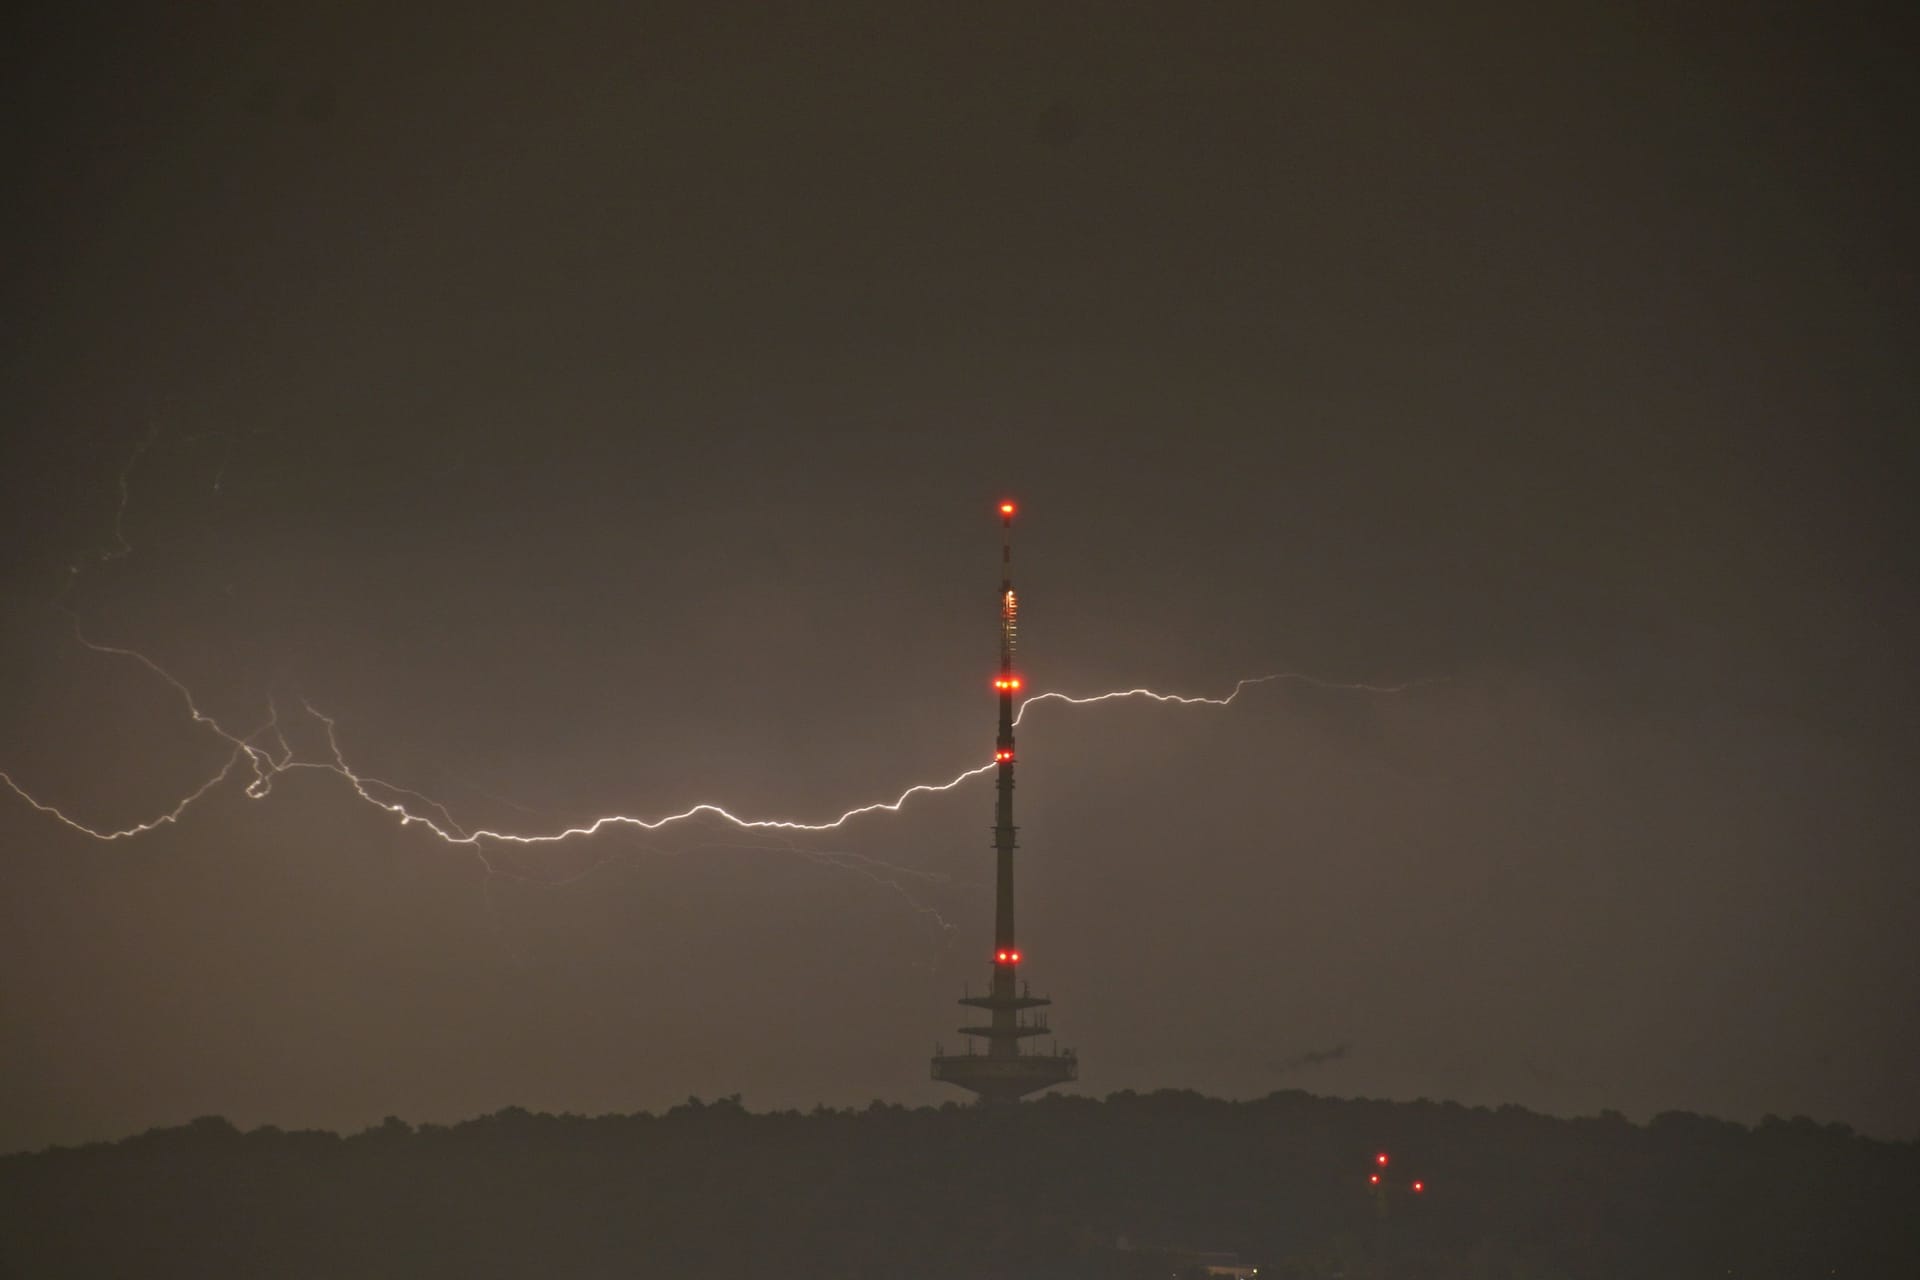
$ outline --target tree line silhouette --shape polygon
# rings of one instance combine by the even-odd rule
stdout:
[[[1639,1126],[1612,1112],[1579,1120],[1445,1103],[1329,1099],[1291,1090],[1244,1103],[1171,1092],[1047,1098],[1010,1108],[870,1106],[859,1110],[748,1112],[737,1096],[644,1114],[590,1117],[507,1110],[458,1124],[411,1126],[395,1119],[350,1136],[262,1127],[245,1133],[216,1116],[110,1143],[0,1157],[0,1276],[549,1277],[1168,1277],[1198,1268],[1197,1253],[1234,1254],[1265,1277],[1565,1278],[1920,1276],[1920,1144],[1868,1140],[1841,1126],[1772,1118],[1752,1127],[1676,1111]],[[1377,1151],[1392,1152],[1391,1173],[1370,1186]]]

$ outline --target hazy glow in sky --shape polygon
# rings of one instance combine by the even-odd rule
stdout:
[[[21,319],[0,379],[0,768],[102,834],[147,822],[215,780],[175,822],[105,845],[8,796],[0,806],[0,1149],[222,1113],[246,1125],[449,1119],[513,1104],[590,1113],[741,1092],[753,1107],[940,1098],[924,1063],[991,933],[990,803],[962,783],[991,752],[999,530],[992,504],[1020,502],[1022,968],[1054,998],[1093,1093],[1166,1085],[1514,1102],[1563,1112],[1774,1112],[1910,1137],[1920,1048],[1911,424],[1918,210],[1901,108],[1912,61],[1872,23],[1741,6],[1247,7],[1201,25],[1176,7],[729,18],[708,6],[473,8],[457,25],[377,5],[46,12],[11,79],[24,129],[20,244],[5,313]],[[704,800],[751,820],[826,825],[843,804],[897,805],[833,830],[742,829],[712,811],[644,828],[529,845],[615,813],[656,823]],[[1280,670],[1393,687],[1390,695],[1244,675]]]

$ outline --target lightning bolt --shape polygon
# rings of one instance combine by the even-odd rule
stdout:
[[[270,793],[273,776],[298,765],[279,730],[277,710],[270,705],[268,721],[245,735],[233,733],[200,708],[189,687],[157,663],[136,650],[93,642],[82,632],[76,617],[73,626],[77,642],[94,652],[126,658],[140,664],[171,687],[180,696],[193,723],[207,728],[232,748],[225,761],[215,773],[158,816],[116,830],[92,827],[28,792],[7,770],[0,770],[0,781],[28,804],[77,831],[102,841],[125,840],[177,822],[194,803],[218,787],[244,760],[254,776],[246,785],[245,794],[257,800]],[[255,741],[271,733],[283,753],[278,758]]]
[[[901,879],[944,881],[942,877],[849,852],[800,849],[791,836],[832,832],[870,814],[897,813],[917,797],[949,792],[997,768],[993,759],[961,769],[943,780],[915,782],[890,798],[858,804],[824,820],[743,816],[717,803],[703,802],[657,817],[611,814],[545,831],[521,832],[463,825],[444,803],[414,789],[354,769],[343,750],[337,719],[302,698],[299,707],[309,722],[319,726],[327,749],[322,757],[303,757],[292,748],[283,729],[278,705],[269,698],[265,721],[248,732],[235,732],[204,710],[188,685],[147,655],[131,648],[97,642],[83,633],[78,616],[55,602],[72,617],[75,639],[92,652],[137,663],[175,692],[193,724],[223,742],[228,751],[218,769],[156,816],[119,828],[92,825],[31,793],[10,771],[0,768],[0,782],[35,810],[94,840],[123,841],[179,822],[194,805],[238,773],[247,777],[243,792],[248,799],[265,800],[279,776],[298,770],[326,772],[343,780],[359,800],[396,818],[401,827],[423,829],[445,844],[472,850],[491,876],[503,873],[497,856],[509,846],[532,847],[589,839],[615,828],[649,835],[680,824],[711,820],[747,833],[765,833],[780,843],[768,845],[706,843],[695,846],[787,852],[868,877],[900,894],[944,929],[951,927],[934,911],[914,898]],[[1229,707],[1252,687],[1290,681],[1328,690],[1394,695],[1430,681],[1383,684],[1332,681],[1300,672],[1281,672],[1241,679],[1221,696],[1169,693],[1138,687],[1082,696],[1053,690],[1021,699],[1012,723],[1019,725],[1034,706],[1055,701],[1076,707],[1128,698],[1188,706]],[[99,562],[123,558],[135,550],[125,534],[132,473],[159,435],[157,426],[135,447],[118,473],[118,500],[112,527],[114,545],[93,553]],[[577,882],[614,860],[610,855],[573,874],[538,881],[556,887]],[[75,563],[68,587],[82,570]]]
[[[446,844],[481,849],[485,844],[539,846],[592,837],[619,827],[650,833],[701,818],[715,819],[745,832],[819,833],[837,830],[866,815],[899,812],[916,797],[951,791],[997,767],[992,760],[966,767],[944,780],[913,783],[891,798],[855,805],[826,820],[743,816],[715,802],[701,802],[655,818],[613,813],[545,832],[529,833],[462,825],[444,803],[403,785],[356,770],[346,759],[335,718],[303,699],[302,712],[321,727],[327,748],[326,758],[300,759],[286,741],[277,706],[270,702],[268,720],[249,733],[234,733],[201,707],[188,685],[145,654],[130,648],[96,642],[83,633],[75,620],[75,636],[88,650],[138,663],[178,693],[192,723],[209,731],[232,749],[219,769],[160,815],[119,829],[95,827],[32,794],[8,771],[0,770],[0,781],[29,805],[74,830],[100,841],[122,840],[179,822],[189,808],[244,766],[252,774],[243,791],[249,799],[266,799],[277,776],[297,770],[318,770],[342,778],[361,801],[396,817],[402,827],[421,828]],[[1079,706],[1124,699],[1143,699],[1162,704],[1229,706],[1250,688],[1274,682],[1297,682],[1332,690],[1395,694],[1426,681],[1386,685],[1331,681],[1297,671],[1242,678],[1223,696],[1166,693],[1143,687],[1079,696],[1056,691],[1030,695],[1019,704],[1014,722],[1018,725],[1033,706],[1052,701]],[[865,865],[913,875],[912,871],[866,860]],[[858,855],[846,855],[838,865],[852,866]],[[270,737],[273,749],[261,743]]]
[[[1377,694],[1396,694],[1434,682],[1428,679],[1388,685],[1332,681],[1299,672],[1284,672],[1240,679],[1227,694],[1218,697],[1162,693],[1151,689],[1139,687],[1087,696],[1076,696],[1056,691],[1031,695],[1020,702],[1012,723],[1018,727],[1029,708],[1036,704],[1049,701],[1059,701],[1072,705],[1085,705],[1121,699],[1143,698],[1159,703],[1190,705],[1228,706],[1249,688],[1273,682],[1295,682],[1326,690],[1367,692]]]

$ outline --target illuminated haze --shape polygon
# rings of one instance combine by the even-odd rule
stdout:
[[[699,804],[818,822],[991,757],[998,498],[1017,495],[1023,674],[1034,692],[1147,688],[1216,697],[1273,670],[1409,688],[1389,696],[1276,681],[1224,706],[1036,704],[1021,729],[1021,946],[1091,1092],[1177,1086],[1246,1097],[1281,1088],[1590,1111],[1808,1114],[1896,1137],[1919,1130],[1912,593],[1913,174],[1896,105],[1912,40],[1835,11],[1789,20],[1746,7],[1597,6],[1549,21],[1530,7],[1219,10],[1213,21],[1096,6],[744,17],[613,5],[434,19],[351,5],[43,23],[15,74],[28,231],[7,275],[0,769],[102,827],[151,819],[218,768],[227,751],[149,670],[74,640],[135,648],[180,677],[222,724],[253,729],[278,705],[294,748],[324,756],[323,709],[356,767],[435,796],[469,826],[545,831],[613,812],[658,816]],[[0,1150],[117,1135],[210,1112],[285,1126],[451,1119],[508,1105],[595,1113],[740,1092],[753,1107],[941,1101],[925,1060],[988,971],[990,797],[982,781],[817,835],[691,822],[499,853],[496,871],[308,770],[250,802],[236,778],[170,828],[102,845],[0,794]]]

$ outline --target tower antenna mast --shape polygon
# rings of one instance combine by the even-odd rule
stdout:
[[[959,1028],[964,1036],[986,1040],[986,1051],[946,1056],[937,1046],[932,1065],[932,1077],[973,1091],[983,1103],[1013,1102],[1026,1094],[1077,1078],[1077,1056],[1071,1051],[1043,1054],[1022,1052],[1022,1040],[1051,1032],[1045,1014],[1022,1015],[1052,1004],[1048,998],[1035,996],[1017,980],[1023,958],[1014,929],[1014,857],[1018,844],[1013,809],[1016,751],[1014,734],[1015,700],[1024,685],[1012,662],[1017,638],[1018,602],[1011,575],[1011,529],[1017,506],[1009,499],[998,504],[1002,527],[1002,575],[1000,593],[1000,663],[994,683],[998,698],[998,724],[995,748],[996,782],[994,845],[996,853],[994,954],[989,995],[963,998],[961,1004],[989,1011],[989,1023]]]

